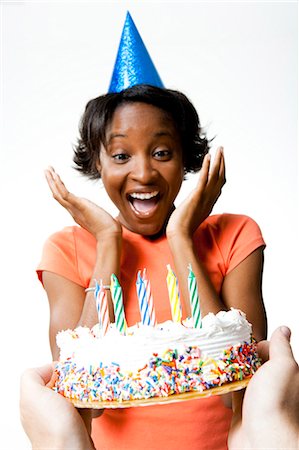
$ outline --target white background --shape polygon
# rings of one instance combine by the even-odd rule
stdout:
[[[129,9],[165,85],[185,92],[197,107],[203,125],[207,127],[209,137],[215,136],[213,152],[217,145],[224,144],[227,166],[227,184],[214,212],[244,213],[251,216],[260,224],[266,243],[264,281],[264,297],[269,319],[269,333],[278,325],[285,324],[292,328],[295,353],[299,358],[298,296],[298,185],[297,142],[297,4],[284,2],[153,2],[100,1],[96,2],[2,2],[2,51],[1,96],[2,100],[1,185],[1,271],[2,275],[1,354],[1,386],[3,413],[0,449],[28,449],[29,444],[20,427],[18,415],[18,391],[19,377],[24,368],[42,364],[51,358],[48,346],[48,309],[46,296],[35,275],[35,268],[39,260],[43,243],[49,234],[73,222],[71,218],[52,198],[44,179],[43,169],[50,164],[61,174],[69,189],[80,195],[87,196],[114,212],[99,184],[86,181],[72,169],[72,146],[76,140],[79,119],[88,100],[107,91],[126,13]],[[195,179],[191,177],[182,190],[182,198],[189,191]]]

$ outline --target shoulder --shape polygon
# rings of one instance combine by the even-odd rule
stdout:
[[[88,285],[92,268],[94,264],[96,243],[94,237],[84,229],[78,226],[70,226],[51,234],[44,244],[41,259],[37,269],[38,278],[42,281],[42,271],[48,271],[60,275],[82,286]]]
[[[261,235],[261,231],[259,226],[256,221],[247,215],[235,214],[223,213],[225,214],[212,215],[207,218],[200,227],[201,229],[213,234],[220,236],[224,234],[227,236],[242,233],[249,234],[253,233]]]
[[[88,259],[92,258],[91,265],[93,260],[96,246],[96,240],[88,231],[76,225],[66,227],[61,230],[56,232],[49,236],[49,237],[44,244],[42,255],[42,261],[51,260],[56,262],[60,261],[70,265],[74,264],[80,266],[82,261],[85,262],[86,258]]]
[[[199,241],[201,245],[205,245],[206,249],[210,252],[214,249],[220,252],[224,260],[227,261],[234,255],[239,254],[239,257],[246,256],[258,247],[265,247],[265,243],[259,226],[252,218],[246,215],[231,214],[225,213],[226,214],[213,215],[209,216],[199,227],[195,234],[195,241]]]
[[[79,244],[94,244],[94,237],[88,232],[84,229],[78,226],[74,225],[75,226],[68,226],[60,230],[55,232],[49,236],[44,245],[54,245],[59,247],[63,249],[64,247],[70,248],[70,246],[76,247]]]
[[[261,231],[257,223],[250,217],[245,215],[229,214],[212,215],[204,221],[197,231],[197,239],[200,244],[204,241],[207,251],[212,255],[214,253],[220,254],[225,268],[225,273],[231,270],[251,253],[258,248],[265,248],[265,243]]]

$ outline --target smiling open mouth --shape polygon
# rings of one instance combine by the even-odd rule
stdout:
[[[154,192],[142,193],[132,193],[128,195],[128,199],[133,210],[139,215],[148,215],[152,212],[153,212],[160,198],[160,195],[158,191],[152,191]]]

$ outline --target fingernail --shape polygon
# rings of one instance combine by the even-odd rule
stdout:
[[[281,326],[280,329],[281,333],[284,334],[285,337],[289,340],[290,340],[291,334],[291,330],[286,326]]]

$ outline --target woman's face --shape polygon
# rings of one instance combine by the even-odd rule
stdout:
[[[161,231],[168,219],[183,179],[184,171],[182,160],[182,150],[179,137],[173,122],[164,111],[156,107],[141,102],[139,103],[128,103],[120,106],[116,109],[111,122],[106,131],[106,149],[102,144],[98,166],[105,189],[119,211],[119,220],[127,228],[136,233],[148,236],[153,236]]]

